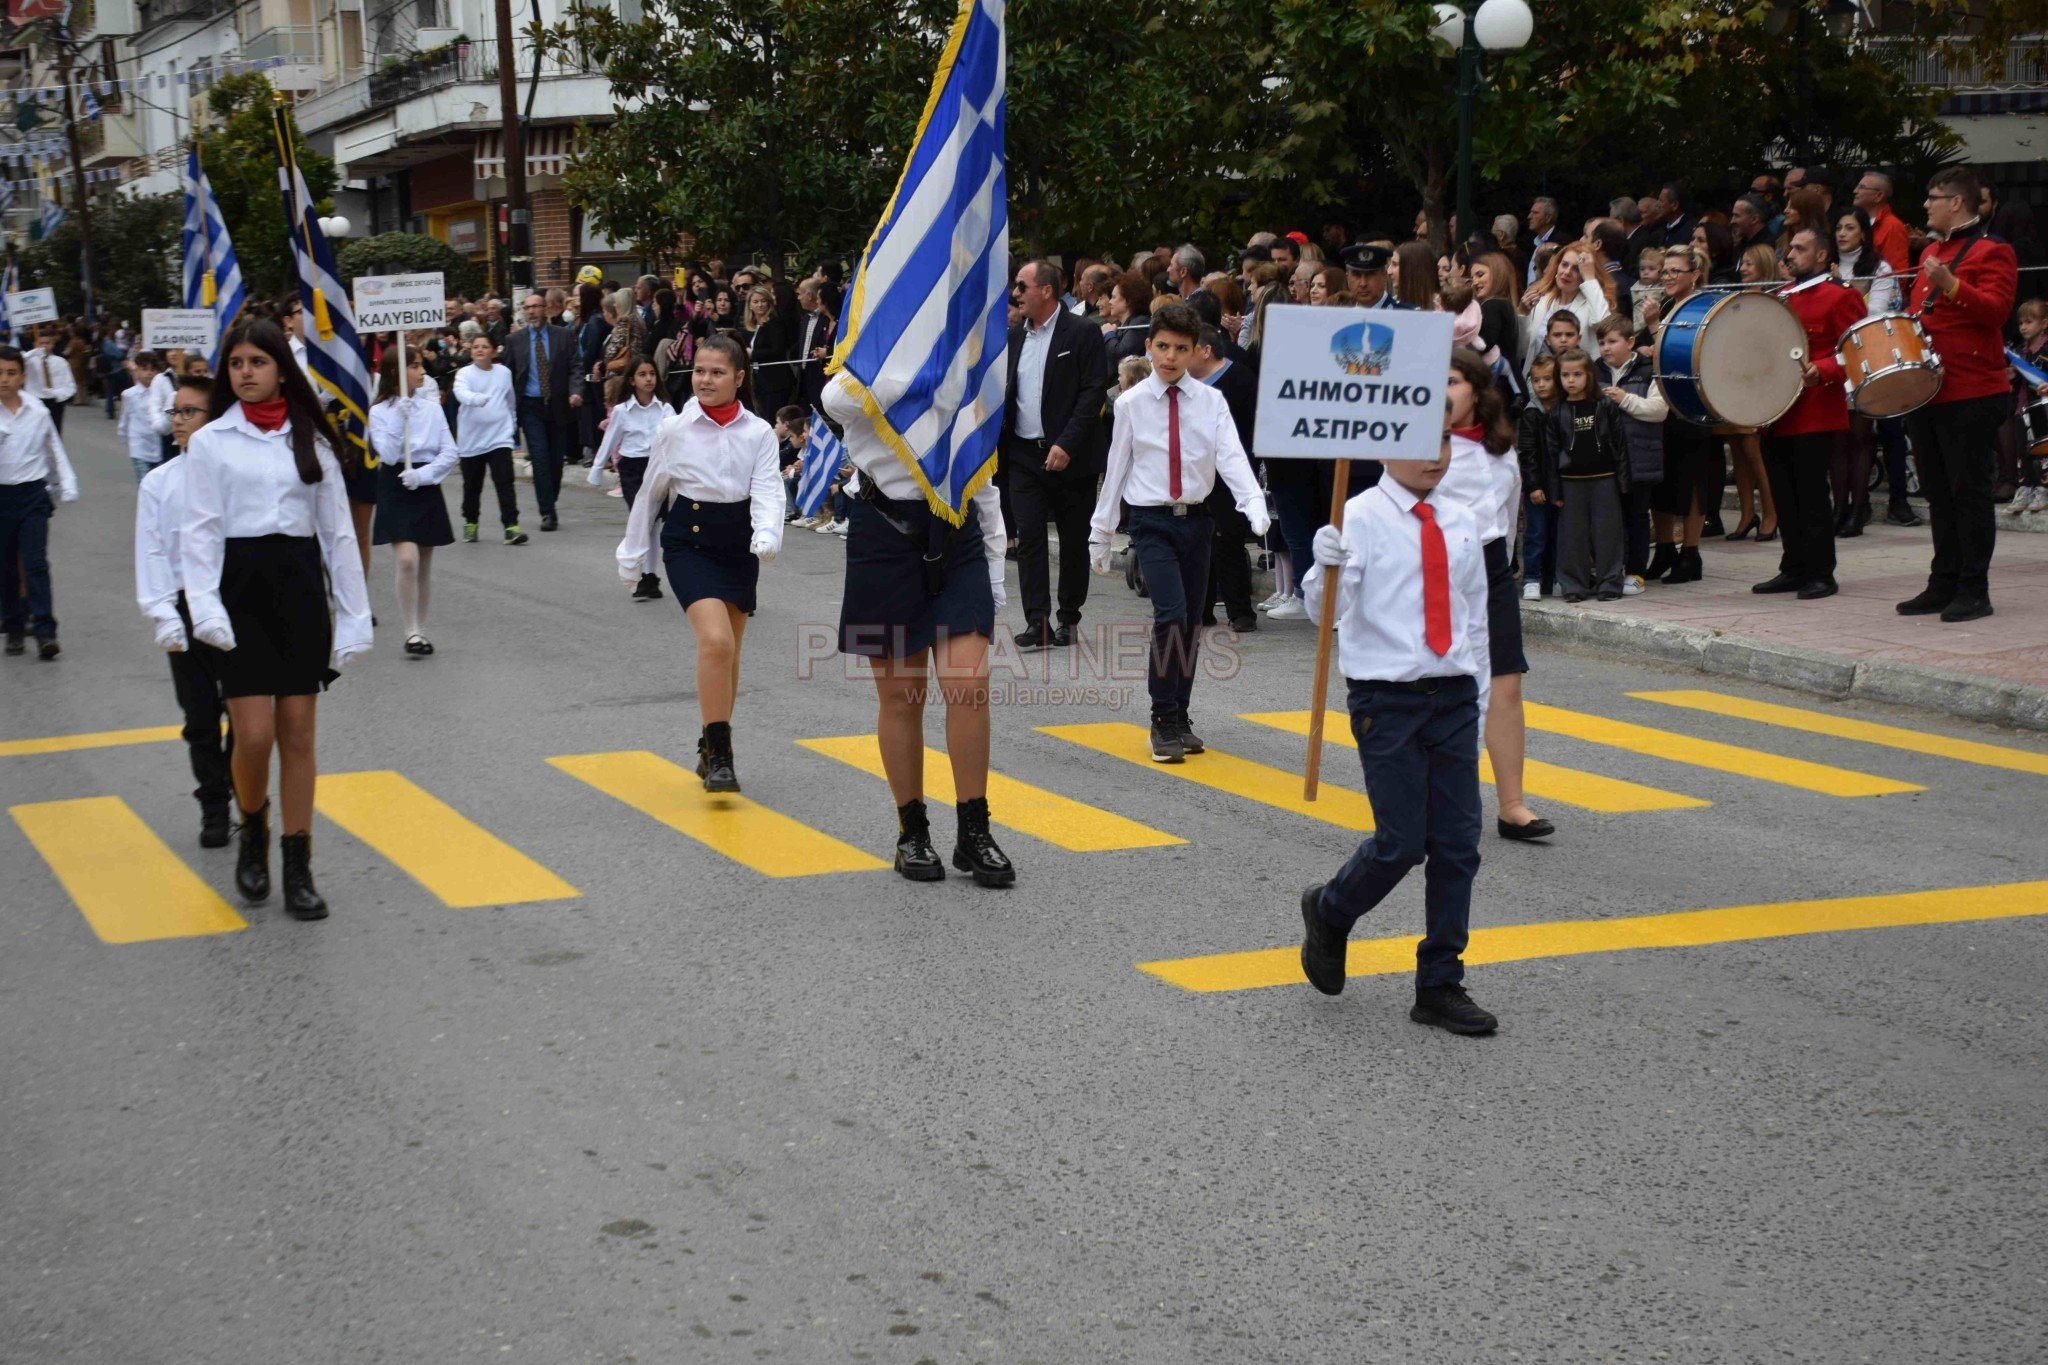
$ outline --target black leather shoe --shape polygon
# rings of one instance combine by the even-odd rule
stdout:
[[[24,654],[26,649],[24,636],[19,635],[7,635],[5,639],[4,653],[9,656],[18,656]]]
[[[1957,623],[1981,619],[1993,615],[1993,608],[1986,596],[1958,594],[1940,613],[1940,619],[1946,623]]]
[[[1797,593],[1798,599],[1804,601],[1816,600],[1836,595],[1839,589],[1836,580],[1830,575],[1812,581],[1800,587]]]
[[[541,517],[540,530],[544,532],[555,532],[558,528],[558,523],[556,515],[548,512]]]
[[[1767,533],[1759,530],[1754,538],[1757,544],[1776,543],[1780,538],[1781,532],[1778,528]]]
[[[1241,635],[1257,631],[1259,623],[1256,613],[1239,616],[1233,616],[1229,618],[1229,623],[1232,629]]]
[[[1679,546],[1675,543],[1656,545],[1652,558],[1645,570],[1645,579],[1660,579],[1677,564]]]
[[[1798,591],[1803,585],[1797,577],[1781,571],[1773,577],[1760,583],[1753,585],[1751,591],[1755,594],[1778,594]]]
[[[1015,884],[1015,869],[991,836],[987,798],[959,802],[957,809],[957,836],[952,858],[953,868],[970,874],[977,885],[994,889],[1006,888]]]
[[[235,878],[237,889],[246,901],[258,904],[268,898],[271,888],[268,860],[269,850],[269,835],[267,820],[269,806],[268,802],[254,813],[244,812],[240,827],[238,856]]]
[[[228,807],[224,805],[203,807],[200,844],[203,848],[214,849],[226,847],[232,841],[232,831]]]
[[[741,789],[736,775],[729,722],[715,722],[707,725],[699,742],[699,760],[696,771],[708,793],[737,793]]]
[[[647,573],[642,575],[632,594],[632,599],[636,601],[660,600],[664,595],[661,590],[658,575]]]
[[[1054,647],[1064,648],[1072,646],[1074,639],[1072,626],[1062,624],[1052,631],[1050,638],[1050,644]]]
[[[1726,534],[1724,539],[1731,541],[1739,541],[1747,539],[1757,530],[1758,526],[1757,520],[1753,517],[1742,522],[1735,531]]]
[[[1042,623],[1033,623],[1013,637],[1019,649],[1027,652],[1040,650],[1050,647],[1054,642],[1053,633]]]
[[[1681,547],[1673,566],[1661,580],[1664,584],[1671,585],[1700,581],[1703,576],[1703,563],[1699,550],[1696,546]]]
[[[1702,533],[1704,537],[1724,537],[1725,526],[1720,517],[1716,514],[1708,513],[1703,522]]]
[[[310,833],[281,835],[280,848],[285,911],[293,918],[304,922],[328,918],[328,906],[313,885],[310,870]]]
[[[1912,598],[1897,604],[1895,609],[1898,614],[1906,616],[1933,615],[1944,612],[1954,599],[1954,595],[1929,588]]]
[[[1308,887],[1302,894],[1300,902],[1305,931],[1300,957],[1304,976],[1321,993],[1334,996],[1343,992],[1347,973],[1347,955],[1346,936],[1322,918],[1318,908],[1323,885]]]
[[[61,654],[61,646],[55,637],[38,640],[37,657],[42,661],[50,661],[55,659]]]
[[[921,799],[899,807],[899,835],[896,845],[894,869],[906,879],[921,882],[943,881],[946,870],[931,842],[927,809]]]
[[[1205,751],[1205,744],[1192,730],[1190,720],[1187,711],[1181,711],[1174,720],[1184,754],[1198,754]]]
[[[1154,718],[1150,731],[1151,757],[1154,762],[1175,764],[1183,762],[1185,753],[1178,727],[1172,718]]]
[[[1473,1003],[1461,984],[1451,984],[1437,987],[1418,988],[1410,1016],[1413,1021],[1462,1035],[1475,1036],[1490,1034],[1497,1029],[1497,1018]]]
[[[1887,511],[1885,521],[1890,525],[1909,528],[1922,525],[1923,521],[1912,509],[1909,504],[1899,504],[1895,503]]]
[[[1528,823],[1518,825],[1497,817],[1497,831],[1500,837],[1513,841],[1535,841],[1549,838],[1555,834],[1555,827],[1549,820],[1537,816]]]

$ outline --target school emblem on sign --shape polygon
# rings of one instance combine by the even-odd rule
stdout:
[[[1332,335],[1330,342],[1331,355],[1341,370],[1347,374],[1375,376],[1386,373],[1393,363],[1394,330],[1377,322],[1361,322],[1341,329]]]

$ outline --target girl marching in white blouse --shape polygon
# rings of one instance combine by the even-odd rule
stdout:
[[[709,792],[738,792],[730,724],[738,684],[740,649],[748,616],[754,612],[760,564],[772,559],[781,547],[784,499],[774,430],[746,404],[749,364],[746,350],[731,338],[716,336],[701,343],[695,358],[692,399],[677,416],[664,420],[655,433],[643,482],[616,555],[622,580],[635,584],[662,562],[675,596],[689,619],[697,645],[696,677],[703,721],[696,772]],[[666,502],[666,520],[657,546],[652,525]],[[628,406],[623,402],[612,410],[614,422]]]
[[[285,909],[296,919],[321,919],[329,913],[310,874],[310,826],[316,777],[315,726],[317,696],[352,659],[371,648],[370,605],[337,450],[353,463],[359,456],[336,435],[276,323],[259,318],[232,330],[210,404],[213,419],[193,437],[186,457],[182,559],[193,638],[207,650],[230,714],[235,740],[231,774],[242,817],[236,883],[246,900],[257,903],[269,897],[269,770],[272,748],[278,751]]]
[[[459,453],[434,390],[421,391],[426,377],[419,352],[408,353],[406,397],[399,398],[397,348],[386,350],[380,365],[376,403],[369,416],[369,440],[380,461],[372,544],[392,544],[396,561],[396,588],[406,632],[404,650],[409,656],[424,657],[435,652],[424,631],[430,593],[430,575],[433,549],[453,542],[454,537],[440,484],[458,464]]]
[[[632,367],[629,396],[615,405],[606,421],[605,434],[592,465],[590,480],[593,485],[601,484],[601,471],[610,466],[619,472],[620,488],[630,513],[644,481],[654,440],[661,424],[677,415],[674,408],[655,396],[660,381],[653,360],[640,360]],[[658,600],[662,595],[657,574],[650,572],[642,574],[632,594],[634,601]]]

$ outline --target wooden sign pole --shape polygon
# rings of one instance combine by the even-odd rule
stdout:
[[[1338,603],[1338,574],[1324,573],[1323,592],[1318,624],[1316,660],[1313,680],[1304,785],[1304,801],[1317,800],[1329,671]],[[1338,458],[1335,462],[1329,523],[1341,530],[1348,493],[1350,460]]]

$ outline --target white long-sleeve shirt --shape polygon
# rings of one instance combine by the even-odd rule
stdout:
[[[78,495],[77,479],[48,410],[40,402],[24,397],[12,411],[0,403],[0,485],[24,484],[39,480],[56,484],[61,502],[75,501]]]
[[[1263,535],[1269,523],[1264,498],[1242,446],[1227,401],[1220,391],[1189,376],[1178,382],[1181,485],[1178,497],[1172,493],[1169,462],[1169,402],[1166,386],[1155,373],[1121,394],[1114,405],[1114,423],[1105,476],[1090,525],[1090,546],[1102,550],[1110,545],[1119,517],[1119,500],[1135,507],[1203,503],[1219,476],[1232,492],[1237,509],[1247,517],[1255,535]]]
[[[772,553],[781,550],[786,494],[780,475],[779,444],[770,425],[744,408],[730,424],[720,427],[693,397],[679,414],[662,422],[655,434],[644,479],[616,555],[621,572],[654,573],[660,562],[659,538],[653,530],[655,513],[671,493],[677,500],[668,515],[687,517],[687,504],[749,502],[753,537],[769,536]]]
[[[1414,513],[1419,498],[1388,476],[1347,502],[1344,511],[1345,560],[1338,573],[1338,658],[1346,679],[1402,682],[1463,674],[1475,678],[1483,699],[1490,681],[1486,572],[1479,525],[1467,508],[1454,501],[1439,502],[1441,488],[1429,497],[1445,542],[1449,567],[1452,644],[1446,655],[1438,656],[1426,642],[1423,594],[1422,523]],[[1303,599],[1310,618],[1318,619],[1329,572],[1318,563],[1303,578]]]
[[[630,395],[612,408],[593,468],[605,468],[615,459],[649,457],[657,431],[664,423],[678,415],[668,403],[658,398],[644,405]]]
[[[188,607],[196,633],[211,625],[230,623],[219,589],[227,539],[277,535],[318,538],[327,570],[335,652],[369,647],[372,637],[370,606],[346,491],[338,463],[324,442],[316,444],[322,479],[313,485],[301,482],[293,454],[290,424],[268,433],[248,422],[239,403],[195,434],[180,462],[186,464],[180,552]]]
[[[1479,525],[1482,545],[1514,534],[1519,519],[1521,483],[1519,461],[1513,447],[1500,456],[1489,454],[1481,443],[1454,434],[1451,440],[1451,460],[1431,500],[1438,506],[1453,502],[1465,508]]]
[[[465,366],[456,372],[453,383],[453,396],[462,407],[458,435],[459,454],[464,457],[477,456],[514,446],[517,410],[509,367],[494,363],[488,370],[476,365]]]
[[[24,358],[25,375],[24,394],[40,400],[70,401],[77,393],[76,379],[68,359],[60,355],[53,355],[40,346],[26,352]]]
[[[1582,281],[1576,296],[1568,300],[1553,292],[1538,301],[1524,319],[1523,371],[1526,376],[1529,366],[1538,355],[1553,315],[1562,309],[1571,311],[1579,323],[1582,347],[1591,353],[1597,350],[1593,342],[1595,325],[1612,311],[1598,282],[1589,278]]]
[[[161,437],[169,433],[168,411],[160,408],[163,397],[157,387],[165,378],[159,374],[148,387],[132,384],[119,393],[120,412],[117,429],[131,458],[154,464],[162,459]]]
[[[403,469],[408,448],[421,485],[439,484],[458,464],[459,452],[437,396],[423,390],[404,399],[390,398],[373,406],[369,421],[369,441],[380,462]]]
[[[185,512],[183,494],[188,461],[182,457],[165,460],[143,478],[138,493],[135,530],[135,570],[137,603],[145,616],[160,627],[180,623],[175,601],[183,588],[181,545]]]
[[[848,377],[843,372],[826,383],[821,402],[827,417],[842,426],[848,459],[881,496],[897,501],[928,502],[924,491],[894,451],[876,433],[859,396],[844,385]],[[968,504],[975,509],[989,571],[993,596],[999,610],[1007,599],[1005,568],[1007,535],[1000,504],[1000,492],[990,480],[977,491]]]

